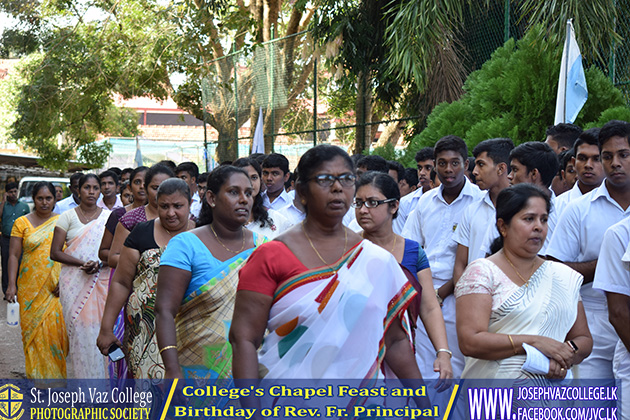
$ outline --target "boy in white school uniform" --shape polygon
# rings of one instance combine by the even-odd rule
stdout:
[[[630,123],[612,120],[603,126],[599,134],[599,145],[602,163],[606,178],[602,185],[591,192],[569,203],[560,218],[547,251],[547,255],[552,259],[563,262],[583,275],[584,279],[581,294],[586,315],[593,339],[593,349],[591,355],[579,365],[579,377],[588,379],[613,378],[612,358],[618,337],[608,319],[607,303],[604,294],[598,290],[593,290],[593,280],[604,234],[609,227],[630,215]]]
[[[600,186],[604,178],[604,172],[600,158],[599,143],[598,137],[600,128],[592,128],[581,133],[574,145],[575,151],[575,156],[572,160],[573,165],[577,173],[577,180],[572,188],[568,191],[557,197],[555,209],[560,217],[568,203],[578,198]]]
[[[619,338],[615,347],[612,366],[615,379],[620,380],[622,385],[621,394],[623,419],[630,419],[630,355],[629,351],[630,347],[630,275],[629,267],[622,260],[630,260],[626,255],[630,249],[630,218],[626,218],[609,228],[604,235],[592,288],[604,291],[607,299],[609,318]]]
[[[466,208],[461,220],[456,229],[454,239],[457,243],[456,259],[453,274],[453,278],[455,285],[469,263],[475,260],[486,256],[484,245],[488,235],[496,236],[496,212],[495,205],[497,196],[501,191],[509,186],[509,156],[514,147],[512,140],[507,138],[497,138],[483,141],[474,148],[475,166],[473,173],[478,187],[485,191],[479,199]],[[488,231],[492,229],[492,234]]]
[[[453,269],[457,244],[453,239],[454,232],[466,207],[478,199],[482,194],[476,185],[472,184],[465,175],[467,164],[467,146],[461,138],[451,135],[442,138],[436,144],[434,150],[436,169],[441,183],[440,187],[429,191],[420,198],[415,210],[408,219],[403,230],[403,237],[417,241],[424,249],[430,264],[436,296],[442,305],[449,347],[453,354],[451,360],[454,377],[460,377],[464,366],[464,359],[458,344],[455,323],[455,299],[453,295]],[[434,379],[438,377],[433,367],[436,350],[431,343],[421,321],[416,328],[416,349],[417,359],[423,378]]]

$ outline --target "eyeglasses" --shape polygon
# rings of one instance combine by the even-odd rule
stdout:
[[[321,174],[314,177],[310,178],[310,180],[314,180],[319,185],[323,187],[331,187],[335,181],[339,181],[342,187],[350,187],[355,185],[356,176],[350,173],[346,173],[338,176],[336,176],[329,174]]]
[[[356,199],[352,204],[353,207],[357,209],[361,209],[364,204],[367,208],[375,208],[382,204],[383,204],[391,202],[398,200],[395,198],[388,198],[390,199],[378,200],[370,200],[364,201]]]

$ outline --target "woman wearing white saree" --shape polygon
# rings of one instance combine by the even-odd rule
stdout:
[[[392,255],[343,226],[342,219],[347,212],[355,192],[355,177],[351,160],[343,150],[335,146],[322,145],[311,149],[303,155],[298,166],[297,191],[307,211],[306,219],[272,241],[262,245],[254,252],[241,271],[230,335],[233,351],[233,373],[235,379],[254,379],[260,376],[271,379],[345,378],[350,379],[379,379],[385,370],[384,361],[398,378],[421,378],[406,329],[404,313],[415,292]],[[258,355],[258,349],[266,329],[270,330]]]
[[[591,353],[592,341],[579,293],[582,276],[564,264],[544,260],[537,255],[545,241],[550,202],[545,192],[530,184],[520,184],[503,190],[497,198],[496,218],[500,236],[493,245],[493,255],[485,259],[476,260],[467,267],[455,289],[457,312],[457,330],[461,351],[467,356],[462,378],[493,379],[545,378],[545,375],[534,374],[521,369],[526,359],[524,345],[533,346],[550,359],[548,378],[563,379],[571,367],[578,364]]]
[[[110,211],[96,207],[96,201],[100,193],[99,178],[93,174],[85,174],[79,181],[79,191],[81,202],[79,206],[65,212],[59,217],[54,232],[50,255],[51,259],[62,263],[59,281],[60,300],[67,329],[70,347],[69,358],[74,378],[89,379],[107,378],[106,361],[94,343],[98,335],[109,284],[109,270],[101,270],[102,265],[99,261],[98,255],[99,247]]]

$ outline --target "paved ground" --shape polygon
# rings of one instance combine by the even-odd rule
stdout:
[[[0,378],[7,379],[20,379],[25,378],[25,364],[22,344],[21,331],[20,327],[9,327],[6,322],[6,316],[7,302],[0,299]],[[3,294],[0,291],[0,296]]]

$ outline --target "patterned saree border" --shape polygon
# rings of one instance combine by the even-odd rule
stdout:
[[[344,264],[348,263],[348,269],[355,262],[363,249],[361,242],[356,247],[352,248],[345,254],[332,266],[319,267],[314,269],[308,270],[286,280],[279,284],[274,294],[273,302],[276,302],[292,291],[306,284],[328,278],[336,273]]]

